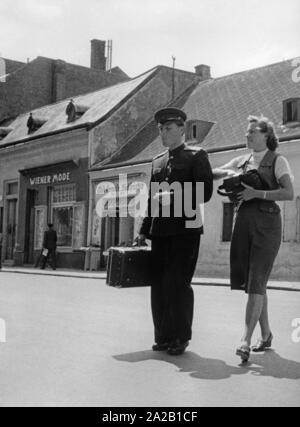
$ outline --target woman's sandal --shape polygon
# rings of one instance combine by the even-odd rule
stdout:
[[[236,356],[237,355],[241,357],[243,363],[249,362],[248,361],[250,356],[250,352],[251,350],[249,346],[245,345],[241,345],[241,346],[237,348],[236,352]]]
[[[264,349],[270,348],[272,345],[273,336],[271,332],[267,340],[265,341],[264,341],[260,339],[257,341],[256,345],[252,347],[252,351],[255,352],[262,352],[266,350]]]

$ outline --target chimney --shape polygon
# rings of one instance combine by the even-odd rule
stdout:
[[[211,79],[211,73],[210,66],[204,64],[200,64],[202,65],[195,66],[195,71],[196,75],[200,77],[200,81],[203,81]]]
[[[106,71],[106,63],[105,50],[106,42],[100,40],[95,39],[91,40],[91,68],[97,69],[99,70]]]
[[[52,102],[57,102],[65,98],[66,96],[66,65],[65,61],[61,60],[54,60],[53,65],[53,83],[52,98]]]

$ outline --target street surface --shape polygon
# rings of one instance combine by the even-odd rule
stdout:
[[[193,406],[300,406],[300,343],[293,342],[292,320],[300,317],[300,292],[269,290],[271,323],[274,336],[273,349],[262,354],[252,354],[248,365],[242,366],[234,351],[241,337],[246,297],[243,293],[231,291],[226,287],[194,286],[195,298],[194,336],[184,356],[170,356],[165,353],[155,353],[151,350],[153,335],[150,307],[150,288],[115,289],[107,287],[103,279],[92,279],[29,275],[0,272],[0,316],[2,328],[0,335],[0,406]],[[1,342],[4,336],[3,325],[5,321],[7,342]],[[257,329],[255,339],[259,333]]]

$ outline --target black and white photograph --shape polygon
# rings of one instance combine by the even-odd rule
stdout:
[[[14,0],[0,0],[0,408],[90,408],[94,413],[93,424],[202,423],[201,408],[228,407],[300,407],[300,0]]]

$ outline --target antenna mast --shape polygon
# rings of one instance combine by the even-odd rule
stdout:
[[[173,63],[172,78],[172,99],[174,99],[175,95],[175,63],[176,59],[173,55],[172,58]]]

